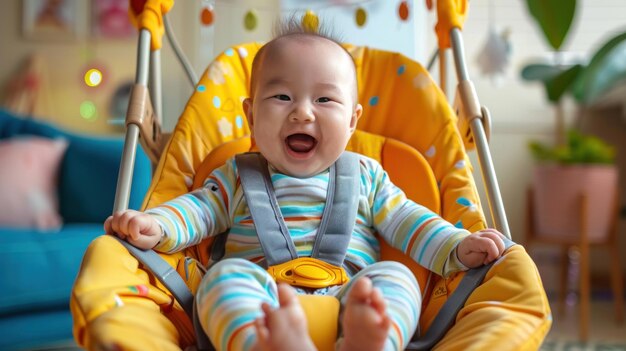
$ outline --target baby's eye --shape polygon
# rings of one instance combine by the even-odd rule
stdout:
[[[322,103],[326,103],[331,101],[331,99],[327,97],[320,97],[322,98],[318,98],[317,101],[318,102]]]
[[[287,95],[281,94],[277,94],[279,95],[272,96],[275,98],[282,101],[290,101],[290,97]]]

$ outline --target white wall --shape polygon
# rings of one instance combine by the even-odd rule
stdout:
[[[316,1],[308,1],[305,7],[303,0],[282,0],[283,15],[287,16],[293,13],[302,14],[309,9],[317,13],[319,17],[324,19],[327,23],[345,42],[398,52],[424,63],[427,57],[425,44],[426,32],[426,10],[424,1],[409,1],[409,18],[403,22],[398,15],[398,7],[399,1],[334,1],[330,0]],[[366,11],[367,17],[364,27],[360,27],[356,24],[355,13],[359,6]]]

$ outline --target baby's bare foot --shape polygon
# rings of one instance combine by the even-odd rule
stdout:
[[[258,343],[253,350],[274,351],[291,351],[293,350],[312,351],[316,349],[308,333],[306,317],[294,291],[288,284],[278,284],[278,293],[280,306],[276,309],[272,309],[268,304],[263,304],[262,309],[264,313],[264,317],[257,319],[255,326],[258,337]]]
[[[348,295],[342,323],[344,336],[340,346],[340,351],[378,351],[383,350],[388,335],[391,322],[385,311],[385,303],[379,290],[373,288],[371,280],[367,276],[355,281]]]

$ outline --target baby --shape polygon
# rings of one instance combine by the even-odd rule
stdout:
[[[231,159],[207,178],[203,187],[143,213],[132,210],[116,213],[105,221],[105,231],[127,240],[137,247],[165,252],[176,252],[216,235],[228,231],[224,258],[211,266],[199,287],[196,297],[201,324],[215,347],[220,350],[315,350],[314,345],[308,334],[306,320],[296,294],[321,294],[336,296],[341,304],[340,336],[336,343],[339,350],[400,350],[406,347],[418,325],[422,297],[418,284],[410,270],[397,262],[381,262],[376,234],[433,272],[444,276],[491,262],[504,252],[502,234],[489,228],[473,234],[455,227],[427,209],[407,199],[403,192],[393,184],[377,161],[358,155],[359,176],[358,211],[342,269],[350,278],[350,282],[317,288],[280,284],[262,267],[267,264],[241,184],[237,163]],[[362,107],[357,101],[357,86],[355,66],[349,53],[328,35],[303,29],[293,22],[287,24],[284,30],[260,50],[253,62],[250,97],[243,101],[243,107],[258,150],[265,159],[278,204],[298,256],[311,256],[326,200],[330,168],[342,155],[362,113]]]

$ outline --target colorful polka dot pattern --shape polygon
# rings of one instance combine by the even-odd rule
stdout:
[[[374,96],[370,98],[369,102],[370,106],[375,106],[377,105],[379,101],[379,97],[378,96]]]
[[[460,205],[465,207],[469,210],[472,211],[476,211],[476,204],[475,204],[471,201],[468,199],[464,197],[459,197],[456,202]]]
[[[211,103],[214,108],[234,115],[232,116],[225,116],[215,121],[216,129],[224,140],[234,136],[233,127],[242,130],[246,127],[243,119],[239,113],[243,114],[241,107],[236,105],[232,97],[219,95],[212,95]],[[218,59],[210,64],[207,70],[206,75],[210,81],[207,85],[212,86],[211,92],[219,91],[216,86],[222,85],[226,84],[228,78],[232,75],[233,69],[231,64]],[[229,48],[224,51],[222,57],[233,58],[238,55],[242,59],[248,58],[248,49],[242,45],[241,47]],[[203,93],[208,91],[207,86],[201,82],[195,90],[199,93]],[[239,102],[243,101],[245,97],[241,95]]]
[[[435,146],[430,146],[426,151],[424,155],[427,157],[431,158],[435,156],[436,154],[436,150]]]

